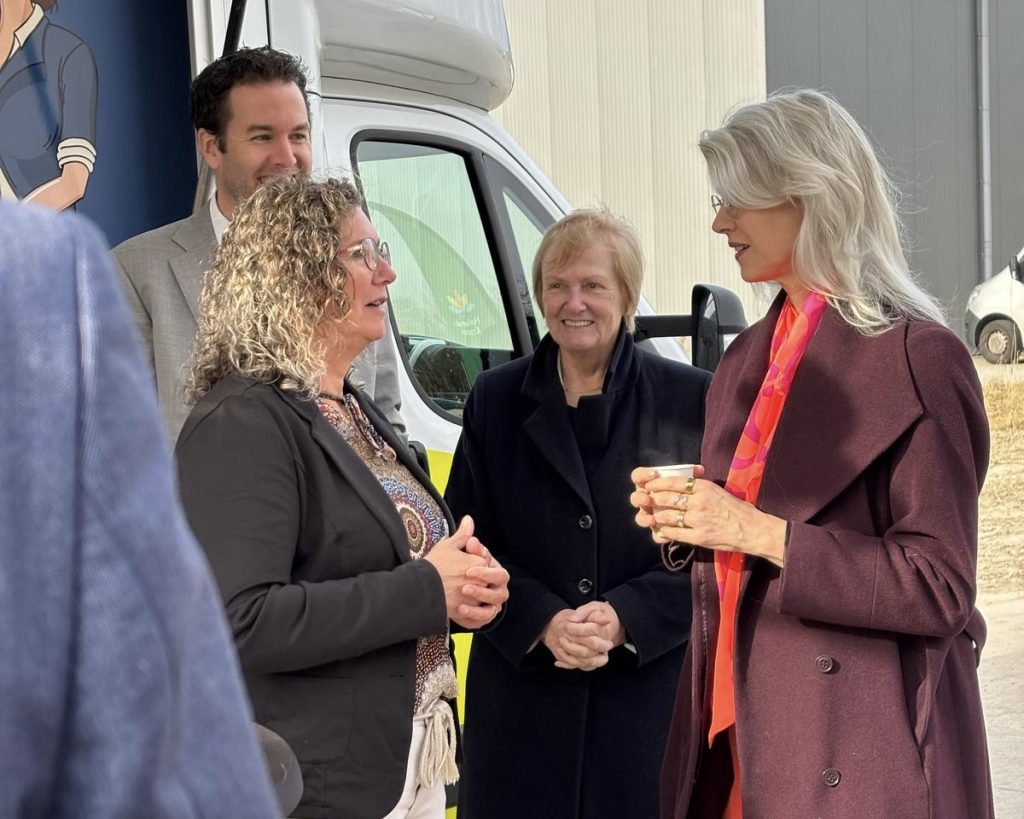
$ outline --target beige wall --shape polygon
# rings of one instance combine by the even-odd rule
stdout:
[[[509,100],[494,114],[576,207],[602,203],[633,221],[643,236],[648,263],[645,292],[659,312],[689,312],[690,288],[696,282],[725,284],[742,296],[749,321],[760,309],[752,292],[742,283],[724,240],[710,233],[710,192],[702,158],[695,142],[701,130],[719,124],[724,114],[737,104],[765,95],[764,0],[504,0],[515,62],[515,85]]]

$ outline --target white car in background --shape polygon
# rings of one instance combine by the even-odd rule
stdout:
[[[1002,271],[987,281],[974,288],[968,299],[965,319],[967,341],[990,363],[1015,363],[1023,350],[1021,330],[1024,325],[1024,285],[1022,267],[1023,247]]]

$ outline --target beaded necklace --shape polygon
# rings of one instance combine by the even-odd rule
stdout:
[[[322,390],[317,398],[333,401],[339,406],[344,406],[348,411],[351,421],[346,425],[344,415],[339,413],[342,419],[342,435],[347,442],[351,442],[352,436],[359,434],[373,448],[375,457],[385,461],[394,462],[397,458],[395,451],[383,438],[375,427],[366,416],[356,399],[349,393],[339,396]]]

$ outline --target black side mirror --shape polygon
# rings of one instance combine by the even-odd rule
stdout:
[[[1011,257],[1009,264],[1009,270],[1012,278],[1018,281],[1022,281],[1021,267],[1020,262],[1016,254]]]
[[[724,336],[739,333],[747,326],[741,302],[736,294],[721,286],[699,284],[693,287],[691,299],[692,315],[648,315],[635,317],[636,327],[633,339],[638,342],[661,337],[691,337],[691,358],[694,365],[710,371],[716,368],[726,346]]]
[[[725,336],[738,334],[747,326],[742,305],[737,295],[726,288],[712,285],[695,285],[692,292],[692,314],[694,321],[692,332],[692,360],[694,365],[713,372],[724,354],[726,344]]]

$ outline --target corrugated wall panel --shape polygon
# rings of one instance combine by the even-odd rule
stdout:
[[[597,36],[596,5],[594,0],[564,0],[560,2],[526,4],[546,6],[547,29],[546,36],[549,59],[548,92],[545,97],[523,99],[523,104],[537,109],[538,116],[542,116],[546,106],[551,128],[551,168],[560,168],[566,186],[563,192],[572,200],[601,184],[602,166],[599,110],[600,90],[596,80],[598,73],[598,56],[593,45]],[[566,77],[589,77],[588,83],[568,83]],[[519,63],[521,72],[526,73],[531,70],[527,64]],[[514,105],[515,91],[507,106]],[[517,46],[513,41],[513,55]]]
[[[653,232],[647,235],[649,266],[647,294],[654,304],[666,312],[688,312],[692,283],[709,280],[709,251],[706,201],[708,192],[704,163],[696,146],[695,124],[704,122],[707,92],[706,52],[704,40],[704,7],[699,1],[651,4],[649,20],[651,64],[650,89],[653,100],[673,100],[674,104],[656,104],[652,106],[651,156],[657,158],[650,187],[650,200],[655,203]]]
[[[652,152],[652,98],[650,79],[656,68],[652,66],[649,44],[648,4],[640,2],[631,4],[628,16],[621,13],[622,4],[614,0],[599,0],[596,4],[596,39],[592,47],[598,63],[597,79],[598,97],[596,107],[601,148],[601,174],[598,198],[614,210],[628,215],[649,245],[654,231],[654,216],[657,206],[652,195],[652,182],[657,161]]]
[[[763,98],[765,93],[764,20],[762,4],[735,0],[720,2],[708,0],[704,3],[703,30],[707,78],[704,116],[695,123],[697,132],[720,125],[726,114],[740,105]],[[743,300],[749,322],[759,317],[767,307],[761,293],[744,284],[739,276],[738,267],[724,237],[711,234],[710,188],[707,183],[706,172],[700,152],[696,149],[700,164],[700,178],[705,184],[695,238],[706,242],[708,249],[708,281],[729,287],[739,294]]]
[[[546,105],[514,105],[507,103],[494,112],[497,119],[524,145],[529,142],[529,153],[542,169],[551,168],[553,158],[552,145],[551,112],[547,102],[550,98],[550,62],[547,33],[549,26],[546,16],[546,4],[535,0],[511,0],[505,5],[516,5],[532,13],[507,14],[507,22],[511,41],[515,44],[513,52],[514,68],[514,97],[546,100]],[[529,70],[523,70],[523,66],[529,66]]]
[[[516,84],[510,99],[494,114],[576,206],[602,203],[633,221],[641,232],[648,261],[646,293],[660,312],[689,312],[691,285],[707,281],[726,284],[742,295],[750,317],[760,309],[752,292],[743,285],[724,241],[710,232],[709,191],[704,164],[695,143],[702,129],[716,126],[734,105],[763,96],[765,87],[763,6],[761,0],[636,0],[628,4],[609,0],[507,0],[506,9],[516,68]]]

